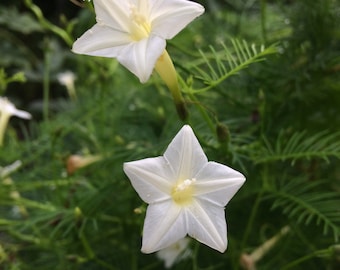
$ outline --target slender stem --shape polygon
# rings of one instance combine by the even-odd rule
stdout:
[[[48,41],[46,41],[46,44],[44,56],[44,62],[43,81],[43,117],[45,121],[48,121],[49,115],[49,100],[50,86],[49,81],[50,83],[50,51]]]
[[[63,29],[53,24],[44,18],[43,14],[41,10],[37,5],[33,4],[32,0],[24,0],[25,5],[30,9],[37,18],[40,24],[41,25],[46,29],[47,29],[54,33],[60,37],[65,41],[67,45],[71,46],[73,42],[73,40],[69,34]]]
[[[198,110],[199,111],[203,118],[206,122],[208,126],[211,130],[213,134],[216,134],[215,124],[214,123],[209,116],[206,110],[200,105],[198,100],[194,94],[190,93],[188,93],[189,96],[191,100],[195,103]]]
[[[197,270],[199,269],[197,261],[198,254],[200,243],[196,241],[195,244],[194,250],[193,252],[193,256],[192,260],[193,264],[192,270]]]
[[[296,269],[296,266],[303,262],[318,256],[323,256],[330,253],[329,250],[330,249],[326,249],[322,250],[316,251],[310,254],[304,256],[298,259],[293,261],[281,268],[282,270],[291,269]]]
[[[93,259],[95,258],[95,254],[92,249],[84,234],[82,232],[78,234],[80,239],[86,254],[87,254],[87,255],[89,259]]]
[[[265,44],[267,40],[266,29],[266,12],[267,4],[267,0],[261,0],[261,25],[262,37]]]
[[[261,190],[257,197],[255,202],[252,208],[251,214],[249,218],[245,232],[242,240],[241,249],[243,250],[251,232],[254,221],[257,214],[258,209],[260,204],[261,198],[262,200],[263,191]]]
[[[179,76],[179,79],[182,85],[182,86],[186,88],[185,91],[189,97],[191,101],[195,104],[198,110],[209,127],[213,134],[216,134],[215,124],[214,123],[209,116],[207,112],[200,104],[193,91],[187,85],[183,79],[183,78]]]
[[[264,165],[263,172],[262,182],[262,186],[260,191],[252,208],[252,211],[248,221],[247,225],[242,241],[241,245],[241,249],[243,250],[251,232],[255,218],[257,214],[262,197],[266,188],[268,188],[268,166]]]

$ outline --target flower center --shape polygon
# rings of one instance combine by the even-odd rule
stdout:
[[[149,36],[151,30],[151,26],[144,15],[139,11],[135,5],[131,5],[130,8],[130,18],[132,23],[131,28],[131,36],[133,40],[138,41]]]
[[[194,188],[193,189],[193,185],[196,181],[195,177],[191,179],[187,179],[176,184],[172,190],[171,195],[174,201],[178,204],[182,205],[190,203],[192,201]]]

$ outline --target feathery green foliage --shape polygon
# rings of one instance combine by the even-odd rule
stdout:
[[[322,131],[318,133],[310,134],[305,131],[301,132],[296,132],[291,135],[281,131],[273,146],[266,138],[262,138],[264,144],[252,159],[257,163],[280,161],[291,161],[292,165],[298,160],[304,159],[309,160],[313,158],[318,158],[323,159],[329,162],[329,158],[333,157],[338,158],[340,157],[340,132],[336,132]]]
[[[174,61],[190,116],[188,120],[210,160],[223,163],[244,173],[247,179],[246,183],[226,207],[228,226],[228,251],[223,255],[193,240],[187,248],[191,255],[174,264],[172,269],[246,269],[318,269],[339,270],[340,198],[340,112],[339,56],[340,44],[339,0],[323,0],[277,1],[201,0],[207,12],[167,44],[167,48]],[[122,169],[123,162],[161,155],[183,123],[178,119],[170,94],[155,73],[146,84],[142,84],[115,60],[77,55],[70,52],[70,44],[95,22],[93,9],[79,7],[67,1],[4,0],[0,5],[0,93],[15,103],[18,108],[33,113],[33,120],[27,121],[12,117],[6,130],[4,144],[0,151],[0,269],[9,270],[100,270],[109,269],[156,270],[164,268],[164,263],[154,254],[146,255],[139,252],[146,206],[131,186]],[[66,87],[58,82],[58,73],[72,71],[76,76],[74,83],[77,98],[71,98]],[[70,157],[100,157],[96,161],[76,169]]]
[[[218,51],[211,45],[209,46],[210,52],[206,53],[200,50],[200,60],[192,63],[186,66],[186,69],[193,70],[192,76],[204,85],[208,86],[193,90],[193,94],[204,92],[215,88],[231,76],[235,75],[252,64],[264,60],[266,56],[276,53],[277,51],[276,45],[272,45],[266,48],[262,46],[257,49],[255,44],[250,45],[244,40],[241,41],[236,39],[231,39],[231,48],[228,48],[227,44],[221,43],[222,49]]]
[[[278,208],[291,220],[293,220],[297,225],[302,224],[307,226],[313,223],[322,227],[323,234],[332,234],[335,242],[338,242],[340,233],[340,221],[339,208],[340,202],[339,193],[334,191],[324,192],[319,192],[323,189],[324,181],[311,181],[313,182],[299,181],[294,179],[287,183],[282,187],[280,187],[270,195],[270,198],[275,200],[272,206],[273,211]]]

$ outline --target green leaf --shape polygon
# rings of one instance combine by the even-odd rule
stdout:
[[[205,92],[217,86],[230,77],[237,74],[244,69],[245,69],[250,65],[257,62],[264,61],[266,56],[277,52],[277,48],[275,44],[266,48],[263,46],[258,47],[254,44],[250,45],[245,41],[240,41],[236,39],[231,39],[231,48],[222,43],[222,49],[217,50],[212,46],[210,46],[210,52],[206,52],[200,51],[200,61],[189,63],[186,68],[192,71],[194,78],[195,78],[205,85],[204,87],[193,91],[193,93],[200,93]]]
[[[282,213],[292,220],[294,222],[308,226],[313,223],[318,226],[322,226],[322,230],[324,235],[331,233],[333,234],[334,240],[336,243],[338,241],[340,234],[340,209],[339,211],[340,200],[338,192],[326,191],[321,187],[325,183],[322,181],[309,182],[303,181],[290,181],[289,183],[272,193],[269,197],[274,198],[274,202],[272,206],[272,210],[277,209],[281,209]]]
[[[329,161],[330,157],[340,158],[340,132],[336,132],[322,131],[315,134],[311,134],[306,131],[294,133],[288,137],[285,132],[281,132],[274,143],[270,143],[266,137],[263,138],[263,144],[259,150],[260,151],[255,152],[252,158],[256,163],[260,163],[290,160],[292,164],[299,159],[303,159],[320,158]]]

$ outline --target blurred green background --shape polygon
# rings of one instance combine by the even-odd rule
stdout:
[[[200,2],[207,11],[168,43],[167,47],[180,77],[191,117],[190,122],[209,159],[225,164],[242,172],[247,178],[246,183],[226,207],[229,247],[224,255],[191,241],[192,256],[174,265],[172,269],[254,269],[239,262],[242,255],[251,253],[288,226],[290,231],[282,236],[256,261],[256,269],[340,269],[340,168],[340,0],[209,0]],[[20,109],[30,112],[34,116],[31,121],[12,118],[6,131],[4,144],[0,149],[0,172],[19,159],[23,164],[9,175],[0,174],[0,269],[61,269],[163,269],[163,262],[154,255],[140,253],[141,234],[146,206],[136,194],[122,170],[122,164],[127,161],[162,155],[166,147],[183,124],[177,116],[170,94],[159,78],[154,75],[147,84],[142,84],[115,60],[72,54],[72,42],[95,23],[95,15],[89,6],[82,8],[66,0],[10,0],[1,0],[0,8],[0,96],[6,96]],[[83,157],[100,156],[100,160],[75,171],[68,169],[71,155]],[[228,54],[236,58],[240,71],[214,85],[212,77],[221,78],[220,68],[231,68]],[[58,79],[66,70],[73,73],[76,99]],[[247,62],[237,52],[254,45],[258,53]],[[261,46],[271,49],[261,57]],[[194,91],[211,85],[208,91]],[[37,16],[36,10],[42,11],[42,17]]]

